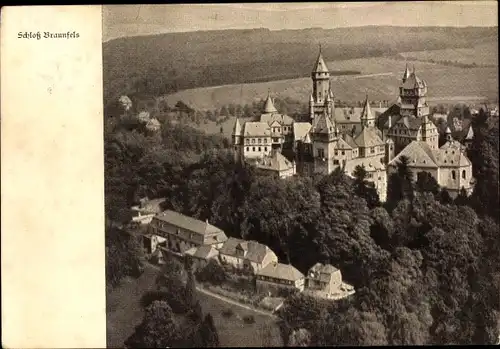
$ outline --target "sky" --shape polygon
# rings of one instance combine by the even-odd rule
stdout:
[[[103,5],[103,41],[117,37],[203,30],[267,28],[273,30],[319,27],[327,29],[373,25],[412,26],[498,26],[498,15],[497,0],[487,1],[451,1],[395,2],[303,3],[244,3],[222,4],[130,5]]]

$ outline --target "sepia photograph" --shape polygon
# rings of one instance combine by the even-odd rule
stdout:
[[[497,1],[418,1],[406,2],[229,3],[223,4],[110,5],[102,6],[102,46],[106,311],[106,341],[109,348],[242,347],[416,345],[477,345],[500,344],[500,287],[498,5]]]

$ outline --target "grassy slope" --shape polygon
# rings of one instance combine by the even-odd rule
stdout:
[[[199,300],[205,313],[210,312],[213,316],[215,325],[218,330],[220,343],[223,347],[251,346],[255,347],[262,346],[262,336],[258,333],[265,327],[271,328],[272,339],[276,346],[280,345],[279,332],[272,318],[238,307],[230,305],[222,301],[198,292]],[[157,269],[151,265],[146,265],[145,271],[141,277],[135,280],[131,279],[124,280],[120,286],[107,295],[109,308],[107,314],[107,348],[123,348],[123,342],[133,333],[135,328],[141,321],[143,317],[143,310],[140,304],[140,298],[147,291],[154,289],[154,285]],[[237,318],[242,318],[247,315],[254,315],[256,322],[250,325],[244,323]],[[230,307],[234,312],[233,317],[228,319],[222,316],[221,312]]]
[[[337,99],[349,101],[357,101],[363,99],[367,91],[372,100],[396,100],[401,76],[404,69],[404,62],[386,58],[377,57],[375,58],[365,58],[331,62],[328,63],[330,69],[340,70],[345,69],[356,69],[362,72],[363,76],[354,76],[334,77],[332,80],[334,92]],[[286,96],[306,102],[311,91],[311,78],[301,78],[299,79],[285,80],[260,83],[228,85],[191,89],[172,94],[167,97],[168,104],[173,104],[180,100],[197,109],[210,109],[231,103],[243,104],[258,100],[266,96],[269,88],[277,96]],[[408,62],[415,65],[418,75],[427,81],[429,88],[429,97],[440,99],[444,97],[452,96],[498,98],[498,68],[461,68],[421,62]],[[385,75],[365,76],[371,74],[383,74]]]
[[[417,59],[428,60],[432,59],[436,61],[456,61],[460,63],[472,64],[475,63],[479,65],[498,65],[498,42],[492,42],[490,43],[481,44],[471,48],[452,48],[439,50],[417,51],[400,53],[406,57],[412,57]]]

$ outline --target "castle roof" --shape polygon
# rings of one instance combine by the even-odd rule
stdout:
[[[465,137],[465,140],[472,140],[474,138],[474,134],[473,130],[472,125],[469,125],[469,127],[467,133]]]
[[[353,137],[350,136],[352,135],[347,134],[343,134],[343,140],[353,149],[357,148],[358,146],[355,141]]]
[[[345,172],[348,173],[353,174],[357,166],[363,166],[367,172],[385,171],[385,165],[382,163],[380,158],[376,157],[362,158],[364,157],[358,157],[347,161],[345,165]]]
[[[314,119],[312,127],[314,133],[326,133],[326,134],[334,132],[334,126],[329,116],[324,113]]]
[[[346,107],[344,108],[335,108],[334,113],[334,118],[335,122],[340,124],[347,123],[360,123],[362,116],[364,108],[362,107]],[[385,112],[388,108],[379,108],[370,106],[370,110],[374,116],[380,115]]]
[[[422,122],[423,121],[418,118],[414,117],[403,116],[405,117],[401,117],[396,123],[397,124],[401,124],[403,125],[410,130],[414,130],[415,131],[421,128]]]
[[[312,125],[308,122],[294,122],[293,125],[293,132],[295,140],[299,140],[303,141],[308,134],[311,129]]]
[[[246,122],[244,125],[244,130],[243,135],[246,136],[270,136],[271,134],[271,130],[269,124],[266,122]]]
[[[403,78],[402,80],[404,81],[409,78],[410,74],[409,67],[408,69],[408,64],[406,64],[406,67],[404,73]]]
[[[400,161],[401,157],[405,156],[409,158],[409,167],[423,167],[434,168],[439,167],[433,151],[426,142],[420,141],[412,141],[409,145],[404,148],[395,158],[390,161],[389,166],[393,165],[394,167]]]
[[[235,123],[233,129],[233,131],[232,135],[237,136],[241,136],[242,130],[241,123],[240,125],[239,118],[236,118]]]
[[[364,119],[369,120],[374,119],[374,117],[371,111],[370,104],[367,95],[361,114],[361,119]]]
[[[425,81],[419,78],[415,73],[416,72],[412,72],[406,81],[402,84],[403,89],[411,89],[422,88],[426,87],[426,85]]]
[[[273,101],[270,95],[270,93],[268,93],[267,99],[266,99],[263,111],[263,113],[276,113],[277,111],[277,110],[274,105]]]
[[[352,150],[353,148],[352,146],[347,143],[344,139],[340,138],[339,137],[337,144],[337,148],[339,149],[348,150]]]
[[[361,131],[355,138],[354,140],[358,147],[372,147],[382,145],[385,143],[380,139],[376,129],[372,127],[366,127],[361,130]]]
[[[277,171],[284,171],[289,169],[293,167],[293,164],[287,159],[281,153],[277,151],[273,151],[271,155],[258,160],[257,164],[256,164],[258,168]]]
[[[329,72],[328,68],[324,60],[320,49],[317,59],[313,68],[313,73],[325,73]]]

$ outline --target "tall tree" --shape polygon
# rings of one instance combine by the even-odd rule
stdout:
[[[207,314],[200,327],[200,334],[202,341],[204,347],[219,347],[219,338],[217,330],[214,323],[213,318],[211,314]]]
[[[367,204],[370,209],[380,205],[380,201],[379,196],[375,187],[374,186],[373,182],[367,181],[367,172],[364,165],[360,166],[358,165],[355,169],[353,174],[355,178],[354,182],[355,188],[355,194],[362,198],[364,198],[367,202]]]

